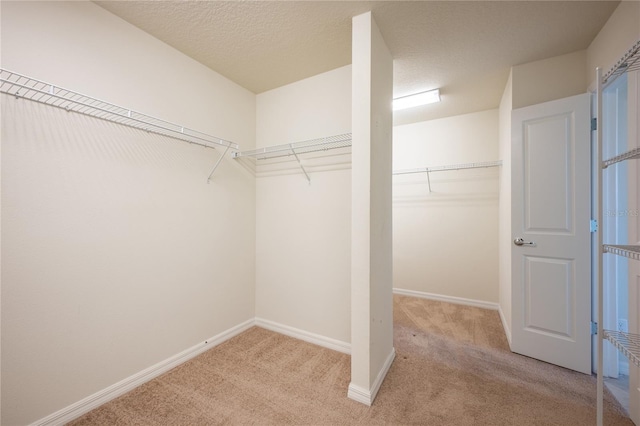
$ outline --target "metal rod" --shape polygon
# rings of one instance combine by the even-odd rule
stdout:
[[[596,80],[597,84],[596,95],[596,121],[597,125],[596,136],[597,174],[597,222],[599,226],[597,233],[598,268],[597,279],[597,295],[598,299],[597,314],[597,405],[597,426],[603,426],[603,398],[604,394],[603,345],[604,332],[603,321],[603,297],[604,293],[603,286],[604,281],[603,266],[603,237],[604,223],[602,223],[603,216],[603,166],[602,162],[603,156],[603,143],[602,138],[603,134],[602,111],[602,80],[599,66],[596,70]]]
[[[219,158],[215,164],[212,170],[207,179],[207,183],[209,183],[211,178],[213,174],[216,170],[227,152],[229,150],[230,146],[227,146],[225,150]]]
[[[427,178],[429,193],[431,193],[432,192],[430,180],[430,173],[427,169],[426,176],[427,174]]]
[[[293,147],[293,144],[291,144],[290,147],[291,151],[295,157],[299,164],[299,165],[301,168],[309,183],[310,184],[311,183],[310,178],[304,167],[301,162],[298,156]]]

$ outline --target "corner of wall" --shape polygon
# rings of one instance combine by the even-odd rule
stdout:
[[[511,112],[513,108],[513,69],[511,70],[499,108],[499,157],[502,162],[500,173],[499,218],[499,241],[498,245],[499,255],[499,313],[508,339],[510,342],[511,304],[511,179]]]

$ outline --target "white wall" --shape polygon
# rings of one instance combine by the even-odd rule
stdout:
[[[341,342],[347,351],[350,340],[350,305],[351,185],[350,156],[327,153],[301,155],[312,182],[308,183],[294,158],[290,157],[264,165],[258,164],[256,187],[256,315],[259,319]],[[261,147],[301,141],[351,132],[351,66],[347,66],[264,93],[257,96],[257,145]]]
[[[392,288],[393,276],[392,253],[392,115],[393,62],[391,55],[371,13],[367,12],[353,18],[352,45],[352,115],[353,137],[352,156],[351,299],[351,380],[348,393],[349,397],[369,405],[373,402],[377,392],[394,358]]]
[[[394,179],[394,205],[393,216],[394,238],[394,288],[493,303],[498,301],[498,167],[430,173],[432,192],[428,188],[426,174],[396,175]],[[458,116],[394,127],[394,171],[421,167],[492,161],[498,160],[498,110],[490,110]]]
[[[224,161],[209,185],[205,180],[220,152],[2,95],[2,425],[31,423],[254,317],[255,243],[255,187],[253,176],[230,159]],[[2,2],[2,66],[240,143],[246,149],[254,144],[255,96],[90,2]]]
[[[511,196],[511,114],[513,102],[512,83],[513,76],[511,72],[502,97],[499,109],[499,157],[502,162],[500,173],[499,208],[498,250],[499,254],[499,308],[502,322],[509,342],[511,342],[511,285],[512,281],[511,262]]]

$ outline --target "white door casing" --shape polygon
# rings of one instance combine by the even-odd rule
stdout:
[[[512,344],[511,349],[515,352],[587,374],[591,374],[591,343],[590,330],[591,308],[590,207],[590,107],[588,93],[514,110],[512,114],[512,245]],[[515,239],[523,239],[523,245],[515,245]]]

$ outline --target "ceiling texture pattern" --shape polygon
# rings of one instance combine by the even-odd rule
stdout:
[[[441,88],[442,102],[394,113],[394,124],[401,124],[490,109],[498,106],[512,66],[586,49],[618,5],[619,1],[335,1],[95,1],[102,7],[249,90],[257,94],[346,65],[351,64],[351,17],[371,10],[394,59],[394,98],[436,88]]]

